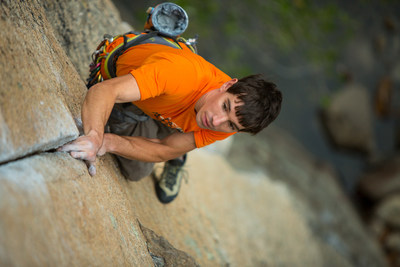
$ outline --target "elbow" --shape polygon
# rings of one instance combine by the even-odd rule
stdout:
[[[182,155],[175,153],[171,152],[173,151],[163,150],[165,151],[160,151],[156,156],[156,163],[165,162],[176,158]]]
[[[114,103],[117,97],[116,93],[107,83],[103,82],[96,84],[89,89],[86,96],[85,101],[89,100],[93,100],[97,101],[106,99],[107,100]]]
[[[160,163],[165,162],[171,159],[173,159],[173,158],[166,156],[168,155],[158,154],[156,157],[154,162],[156,163]]]

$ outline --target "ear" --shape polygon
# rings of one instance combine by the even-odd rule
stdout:
[[[224,83],[220,88],[221,91],[226,92],[231,86],[237,82],[239,81],[237,80],[239,79],[235,78],[233,79],[232,79]]]

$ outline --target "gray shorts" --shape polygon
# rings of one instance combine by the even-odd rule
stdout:
[[[156,138],[161,139],[175,132],[176,130],[170,128],[144,114],[141,110],[131,103],[125,103],[115,105],[106,126],[106,132],[113,133],[122,136],[140,136],[148,138]],[[114,155],[116,158],[122,174],[128,179],[133,181],[137,181],[151,174],[153,169],[154,163],[144,162],[127,159],[118,155]]]

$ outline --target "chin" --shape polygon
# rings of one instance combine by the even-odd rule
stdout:
[[[203,129],[204,129],[204,125],[203,127],[201,120],[201,117],[198,112],[196,115],[196,123],[198,126],[199,127]]]

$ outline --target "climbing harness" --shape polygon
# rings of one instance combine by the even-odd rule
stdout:
[[[167,2],[159,5],[154,8],[149,8],[147,12],[149,14],[145,26],[145,31],[141,33],[137,32],[129,32],[122,35],[112,36],[106,33],[103,39],[92,54],[92,61],[90,65],[90,73],[87,82],[87,89],[95,84],[104,80],[116,77],[116,63],[119,57],[128,49],[140,44],[159,44],[169,46],[178,49],[188,49],[197,55],[197,37],[186,40],[179,35],[186,29],[188,22],[188,18],[186,12],[180,7],[175,4]]]

